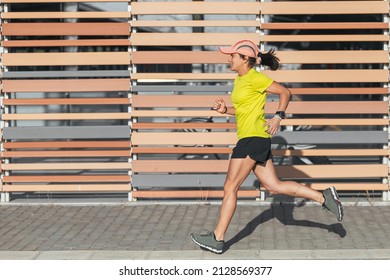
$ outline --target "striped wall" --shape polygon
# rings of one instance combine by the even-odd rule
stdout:
[[[1,0],[1,27],[1,160],[1,187],[2,201],[9,201],[16,193],[60,193],[96,195],[102,193],[127,193],[130,200],[188,199],[195,200],[219,199],[223,194],[222,188],[228,164],[229,154],[236,141],[234,118],[211,111],[210,107],[215,98],[223,97],[228,103],[234,74],[227,69],[227,57],[217,51],[217,46],[228,45],[240,39],[252,39],[264,52],[274,47],[283,67],[276,72],[265,69],[260,70],[291,89],[293,95],[287,112],[289,117],[282,122],[282,131],[273,139],[274,159],[278,174],[283,179],[293,179],[320,190],[334,184],[343,195],[379,195],[384,200],[389,200],[388,166],[389,6],[388,1],[141,1],[115,0],[71,1],[61,0]],[[239,195],[242,200],[264,199],[266,194],[252,174],[243,184]],[[277,96],[269,95],[266,113],[271,117],[277,106]]]

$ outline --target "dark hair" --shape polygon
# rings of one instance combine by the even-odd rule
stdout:
[[[276,70],[279,68],[279,58],[275,56],[274,51],[275,53],[275,49],[272,49],[266,53],[263,53],[259,52],[258,56],[260,59],[260,65],[269,66],[271,70],[275,71]],[[252,68],[253,67],[256,65],[256,58],[249,57],[249,64]]]
[[[262,65],[269,66],[271,70],[277,70],[279,67],[279,58],[274,55],[275,49],[272,49],[266,53],[263,53],[259,52],[258,56],[259,56],[261,60],[260,65]]]

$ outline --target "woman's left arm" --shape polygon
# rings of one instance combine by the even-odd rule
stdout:
[[[274,81],[267,89],[267,93],[275,94],[279,95],[279,102],[277,111],[286,111],[287,108],[290,100],[291,92],[285,87],[278,83]],[[266,125],[268,126],[268,132],[272,135],[276,134],[278,132],[280,125],[281,119],[276,116],[274,116],[274,117],[267,121]]]

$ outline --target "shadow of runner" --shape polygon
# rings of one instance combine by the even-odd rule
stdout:
[[[232,245],[247,237],[253,233],[258,226],[274,218],[278,219],[282,224],[292,226],[312,227],[321,228],[328,231],[336,234],[343,238],[345,237],[347,233],[345,229],[341,223],[330,224],[330,225],[317,222],[313,221],[303,220],[298,220],[294,219],[293,212],[295,207],[301,207],[305,205],[305,201],[295,204],[292,197],[283,198],[283,202],[274,200],[270,208],[264,211],[247,224],[245,227],[232,238],[225,242],[225,251],[229,250]]]

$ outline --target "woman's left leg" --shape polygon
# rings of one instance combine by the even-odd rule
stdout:
[[[224,185],[224,195],[221,206],[220,211],[218,222],[214,230],[215,235],[217,240],[224,240],[224,237],[237,206],[237,195],[239,188],[244,181],[250,173],[254,166],[256,162],[248,156],[249,157],[243,158],[232,158],[230,161],[228,170],[226,178]]]
[[[224,195],[220,211],[219,219],[214,231],[208,231],[202,234],[191,233],[191,238],[196,244],[203,248],[216,253],[222,253],[224,250],[224,236],[236,209],[237,197],[238,190],[243,181],[244,181],[251,171],[256,162],[249,157],[244,158],[232,158],[230,161],[227,175],[224,187]]]
[[[305,186],[294,181],[280,181],[276,175],[276,171],[273,164],[272,159],[268,159],[264,164],[257,164],[253,169],[253,171],[263,186],[272,194],[281,194],[288,195],[294,197],[298,197],[312,200],[322,204],[324,203],[324,198],[322,193],[309,187]]]

